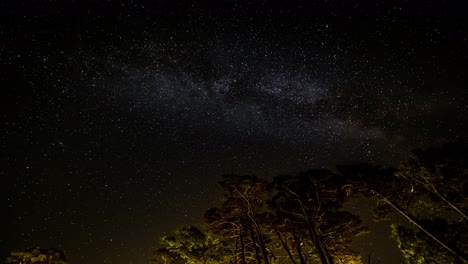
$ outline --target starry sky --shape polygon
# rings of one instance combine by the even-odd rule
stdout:
[[[216,204],[220,190],[216,182],[226,173],[253,174],[266,178],[285,173],[292,174],[312,168],[334,168],[335,164],[363,162],[393,166],[406,158],[412,149],[461,139],[467,141],[468,25],[462,1],[305,1],[209,1],[68,1],[1,1],[0,6],[0,80],[1,86],[0,175],[3,181],[0,190],[0,207],[2,214],[0,233],[1,259],[14,249],[36,245],[62,248],[73,263],[146,263],[147,254],[158,243],[158,237],[180,225],[197,223],[205,210]]]

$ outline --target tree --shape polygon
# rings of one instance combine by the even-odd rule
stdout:
[[[468,181],[468,146],[460,141],[456,143],[447,144],[437,148],[431,148],[424,150],[419,149],[414,151],[412,157],[405,163],[401,164],[395,176],[404,178],[412,189],[419,187],[431,194],[430,198],[437,199],[441,202],[440,206],[444,206],[456,212],[464,221],[468,220],[466,209],[467,209],[468,201],[466,196]]]
[[[250,259],[254,259],[253,253],[253,242],[248,242],[248,235],[245,226],[246,226],[242,211],[237,203],[223,203],[222,208],[211,208],[205,212],[205,221],[207,229],[215,235],[222,238],[221,242],[230,252],[231,262],[246,264]]]
[[[153,252],[153,254],[150,259],[150,264],[183,264],[187,263],[181,256],[176,253],[171,251],[166,248],[162,247],[164,248],[160,248]]]
[[[221,210],[224,214],[226,219],[230,219],[231,227],[238,231],[238,237],[241,243],[242,256],[241,259],[243,264],[246,260],[246,254],[249,248],[246,242],[248,237],[250,240],[250,244],[253,249],[257,263],[261,263],[270,264],[270,258],[266,243],[265,235],[260,224],[260,219],[266,217],[264,213],[266,202],[269,196],[269,187],[268,182],[255,176],[242,176],[231,174],[225,175],[219,183],[224,191],[224,200],[221,206]]]
[[[155,255],[152,259],[153,263],[157,261],[160,263],[174,263],[175,260],[180,261],[176,263],[199,264],[221,263],[225,254],[224,249],[218,238],[209,233],[205,233],[196,227],[194,226],[183,226],[175,231],[173,235],[164,237],[160,240],[165,247],[161,248],[155,252]]]
[[[273,182],[276,192],[273,196],[270,203],[276,214],[286,219],[289,229],[290,237],[294,239],[288,243],[296,246],[298,259],[301,264],[305,262],[302,245],[310,245],[314,250],[314,254],[322,264],[327,264],[344,261],[348,263],[359,262],[359,255],[350,249],[350,243],[354,237],[363,233],[366,229],[362,226],[359,216],[340,210],[346,199],[346,193],[343,186],[347,185],[342,176],[326,170],[312,170],[295,176],[281,176],[274,178]],[[308,233],[307,243],[298,237],[297,233]],[[289,252],[291,259],[293,254]],[[286,251],[290,250],[284,246]]]
[[[405,180],[406,186],[402,186],[410,191],[417,202],[412,208],[413,215],[420,219],[419,224],[422,228],[418,231],[414,231],[403,226],[397,226],[393,228],[393,233],[406,258],[410,262],[416,261],[428,263],[435,262],[439,263],[446,262],[467,262],[468,244],[465,237],[460,237],[460,234],[466,234],[467,224],[467,207],[468,201],[465,195],[467,193],[468,173],[468,146],[462,142],[457,142],[431,148],[415,150],[409,160],[399,166],[396,176]],[[411,254],[415,249],[423,253],[416,256]]]
[[[398,247],[403,252],[404,263],[412,264],[435,263],[464,263],[457,255],[451,253],[420,230],[406,227],[402,225],[391,224],[392,236],[397,242]],[[467,246],[468,240],[465,235],[468,231],[466,226],[459,223],[453,224],[449,224],[444,219],[427,220],[423,220],[422,223],[428,229],[433,230],[437,230],[437,235],[450,243],[455,248],[462,248]],[[458,254],[464,254],[459,252]]]
[[[13,251],[10,257],[7,258],[6,263],[9,264],[66,264],[67,262],[64,252],[60,250],[52,248],[45,249],[38,247],[32,247],[22,251]]]

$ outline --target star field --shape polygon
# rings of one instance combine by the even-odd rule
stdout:
[[[204,211],[215,203],[220,190],[215,184],[223,173],[253,174],[264,177],[357,162],[394,165],[406,158],[411,149],[466,138],[468,52],[467,23],[459,3],[398,3],[368,2],[342,3],[319,1],[315,4],[232,1],[190,3],[131,1],[127,3],[80,3],[68,0],[67,3],[1,3],[0,8],[5,15],[0,28],[0,49],[2,93],[1,164],[1,206],[5,221],[0,230],[0,243],[2,258],[11,250],[37,244],[64,249],[73,263],[145,263],[147,255],[163,233],[181,224],[197,223]]]

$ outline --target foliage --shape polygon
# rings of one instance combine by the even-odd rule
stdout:
[[[395,176],[404,178],[413,193],[414,191],[425,192],[431,194],[430,198],[441,207],[445,207],[453,211],[466,221],[468,220],[467,213],[467,208],[468,200],[466,196],[468,185],[468,148],[466,144],[459,142],[455,144],[447,144],[437,148],[431,148],[424,150],[415,150],[410,160],[400,166]],[[423,190],[416,190],[420,188]]]
[[[10,257],[7,258],[6,263],[9,264],[66,264],[67,262],[64,252],[60,250],[51,248],[49,249],[45,249],[38,247],[32,247],[22,251],[16,251],[12,252]]]
[[[199,264],[221,263],[225,254],[223,254],[224,249],[220,241],[211,234],[204,233],[196,227],[192,226],[183,226],[175,231],[173,235],[162,237],[161,242],[166,246],[156,251],[152,261],[155,263],[176,263],[175,259],[178,263]]]
[[[466,196],[468,179],[467,175],[468,163],[467,157],[468,149],[466,144],[458,142],[454,144],[447,144],[440,147],[414,151],[413,155],[407,162],[402,164],[396,172],[396,176],[405,180],[406,186],[402,187],[412,193],[411,206],[407,206],[407,211],[414,216],[423,228],[415,232],[403,227],[394,228],[394,235],[407,260],[412,263],[417,261],[427,263],[453,263],[467,260],[467,240],[459,234],[466,234],[467,224],[467,205],[468,201]],[[418,252],[417,256],[412,256],[410,252]]]
[[[394,228],[393,237],[397,240],[400,247],[405,256],[410,256],[412,252],[422,252],[407,260],[411,263],[419,261],[422,256],[431,254],[430,242],[442,248],[444,253],[461,260],[466,260],[466,244],[453,243],[453,238],[457,236],[457,232],[440,233],[440,219],[453,226],[457,225],[461,228],[466,228],[466,200],[467,162],[466,157],[468,147],[461,142],[454,144],[449,144],[436,148],[430,148],[426,150],[416,150],[410,159],[393,172],[368,165],[358,165],[339,168],[340,172],[350,181],[350,188],[354,191],[376,199],[377,205],[375,212],[375,220],[389,220],[388,215],[393,212],[397,213],[403,216],[418,229],[414,235],[404,224]]]
[[[401,225],[397,225],[391,224],[392,236],[397,242],[399,248],[403,254],[404,262],[409,264],[442,263],[463,263],[457,256],[446,250],[439,244],[430,239],[426,234],[419,230],[415,230]],[[442,231],[443,230],[447,232],[443,237],[447,238],[452,237],[452,238],[456,237],[460,238],[461,235],[460,230],[454,230],[453,226],[449,227],[441,221],[436,221],[431,224],[439,223],[438,229]]]
[[[153,252],[153,254],[150,259],[150,264],[183,264],[187,263],[181,256],[176,253],[174,253],[163,247],[164,248],[160,248]]]
[[[348,199],[342,186],[346,184],[342,176],[325,170],[314,170],[294,176],[279,176],[269,182],[254,176],[224,175],[220,183],[224,193],[219,207],[206,211],[203,231],[195,227],[184,227],[175,231],[173,235],[164,237],[162,241],[164,247],[155,252],[153,263],[174,263],[177,258],[180,263],[248,263],[267,264],[291,262],[303,264],[317,261],[328,264],[336,262],[361,263],[359,254],[350,249],[351,240],[366,230],[357,215],[341,210],[342,204]]]

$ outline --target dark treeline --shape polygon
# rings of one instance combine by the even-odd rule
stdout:
[[[268,181],[254,176],[224,175],[219,183],[224,191],[218,207],[207,210],[204,215],[204,222],[197,226],[183,226],[161,239],[161,247],[155,251],[149,263],[153,264],[188,263],[225,263],[242,264],[253,263],[262,264],[285,263],[299,264],[314,263],[328,264],[337,263],[375,263],[370,255],[361,259],[361,253],[350,248],[353,239],[369,232],[360,216],[344,210],[344,205],[357,199],[367,199],[376,203],[373,213],[375,221],[386,219],[391,226],[392,236],[401,251],[403,263],[466,263],[468,248],[466,184],[468,171],[467,158],[468,149],[466,144],[459,142],[440,147],[414,151],[410,159],[396,168],[386,168],[365,164],[338,166],[336,172],[328,170],[312,170],[296,175],[280,175]],[[391,221],[390,214],[398,214],[403,221]]]
[[[155,250],[150,260],[150,264],[208,264],[221,263],[244,264],[250,263],[263,264],[290,263],[295,264],[318,263],[322,264],[361,263],[377,263],[370,255],[362,258],[361,252],[354,251],[350,244],[355,238],[370,232],[360,216],[345,210],[347,204],[363,199],[374,203],[373,220],[378,221],[385,219],[391,227],[392,234],[402,254],[402,263],[466,263],[468,250],[467,209],[466,187],[468,170],[467,162],[468,146],[461,141],[434,148],[414,151],[410,159],[396,168],[386,168],[365,164],[338,166],[335,172],[328,170],[312,170],[296,175],[280,175],[268,181],[254,176],[224,175],[219,183],[223,190],[218,207],[207,210],[204,214],[204,222],[196,226],[183,226],[161,239],[161,247]],[[67,263],[64,253],[59,250],[34,247],[13,253],[4,263],[20,264],[63,264]],[[391,214],[397,215],[405,221],[395,221]]]
[[[7,264],[67,264],[67,260],[64,252],[58,249],[52,248],[47,249],[38,247],[32,247],[25,250],[17,251],[12,252],[10,257],[7,258],[5,262]]]

